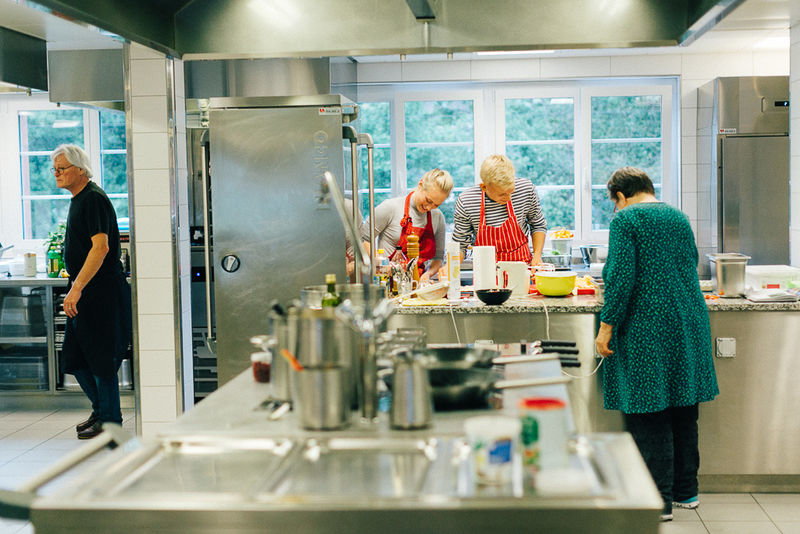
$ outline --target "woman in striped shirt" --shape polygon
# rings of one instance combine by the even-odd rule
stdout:
[[[523,261],[532,265],[540,264],[545,239],[546,223],[535,188],[530,180],[516,178],[513,163],[505,155],[492,155],[485,159],[480,170],[481,184],[466,190],[460,194],[455,205],[453,240],[460,243],[463,249],[468,245],[482,246],[487,245],[496,247],[496,261]],[[533,252],[529,245],[532,240]]]

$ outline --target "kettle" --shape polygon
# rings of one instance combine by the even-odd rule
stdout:
[[[408,349],[400,349],[393,354],[394,365],[392,393],[392,403],[390,415],[390,423],[392,428],[403,430],[410,430],[426,428],[430,425],[432,418],[432,402],[431,389],[427,370],[421,357]]]

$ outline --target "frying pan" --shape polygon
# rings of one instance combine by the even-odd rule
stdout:
[[[499,352],[488,348],[480,347],[469,347],[461,345],[454,345],[452,346],[429,346],[426,351],[425,364],[427,368],[432,370],[439,369],[453,369],[488,368],[492,366],[492,360],[499,356]]]
[[[437,411],[465,410],[489,408],[492,393],[504,389],[568,383],[571,378],[565,377],[542,378],[518,380],[503,380],[500,374],[490,369],[471,368],[473,369],[429,369],[429,377],[432,388],[434,407]]]

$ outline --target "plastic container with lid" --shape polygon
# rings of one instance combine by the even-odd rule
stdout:
[[[787,289],[800,282],[800,268],[786,265],[753,265],[745,267],[745,284],[747,288],[752,290],[767,289]]]
[[[512,482],[513,466],[517,452],[521,425],[519,420],[511,417],[501,416],[478,416],[467,419],[464,424],[465,431],[469,442],[472,454],[472,464],[476,482],[483,485],[503,485]]]

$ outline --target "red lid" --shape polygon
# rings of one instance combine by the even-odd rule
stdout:
[[[565,402],[556,398],[532,397],[519,400],[519,407],[523,409],[536,410],[550,410],[563,409],[567,406]]]

